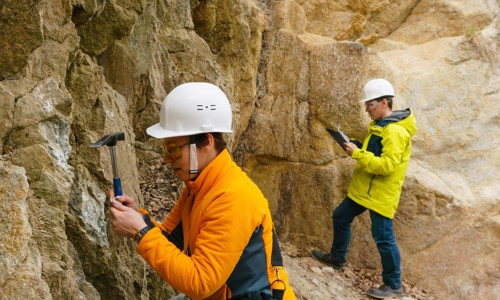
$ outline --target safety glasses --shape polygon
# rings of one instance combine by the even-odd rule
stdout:
[[[374,101],[365,102],[365,108],[368,110],[372,110],[379,104],[381,100],[372,100]]]
[[[182,148],[190,143],[188,142],[186,142],[186,143],[182,145],[178,145],[174,143],[167,143],[169,144],[162,143],[163,155],[165,156],[169,156],[171,159],[176,160],[180,159],[182,156]]]

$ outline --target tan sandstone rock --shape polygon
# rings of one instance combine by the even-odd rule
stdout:
[[[4,0],[0,5],[0,143],[2,150],[0,192],[2,205],[0,257],[0,288],[5,297],[35,299],[157,299],[175,294],[136,254],[134,242],[114,236],[109,223],[107,191],[111,186],[112,171],[109,150],[88,147],[105,134],[123,130],[127,139],[117,145],[119,169],[125,192],[144,204],[161,198],[150,190],[177,191],[178,187],[166,189],[167,176],[150,182],[146,196],[138,167],[157,160],[158,143],[143,132],[157,121],[161,101],[174,86],[187,81],[208,81],[219,85],[228,94],[234,113],[234,134],[228,137],[233,155],[268,198],[280,239],[295,246],[290,278],[298,278],[296,292],[300,300],[314,294],[321,298],[352,299],[356,293],[347,289],[345,281],[317,266],[309,267],[306,256],[311,248],[329,249],[332,237],[332,211],[345,195],[355,161],[347,157],[323,129],[338,125],[352,137],[362,139],[369,120],[358,101],[363,83],[371,77],[387,77],[397,89],[396,108],[411,107],[416,115],[419,129],[413,140],[413,154],[396,219],[396,233],[403,256],[403,279],[427,290],[438,299],[457,298],[498,299],[499,193],[498,174],[499,74],[498,1],[405,0],[353,1],[288,0],[282,1],[181,1],[125,0],[21,1]],[[366,214],[354,222],[349,264],[377,274],[380,270],[378,254],[369,233],[370,220]],[[317,277],[335,278],[331,283]],[[349,280],[359,277],[348,271]]]

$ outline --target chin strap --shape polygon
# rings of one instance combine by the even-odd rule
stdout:
[[[191,135],[190,140],[190,168],[189,173],[192,174],[198,174],[199,171],[198,168],[197,151],[196,144]]]

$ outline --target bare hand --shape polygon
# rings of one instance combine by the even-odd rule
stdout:
[[[354,150],[358,148],[356,144],[349,142],[345,142],[344,144],[343,142],[345,152],[350,156],[352,157]]]
[[[120,202],[124,205],[131,208],[135,210],[137,210],[138,206],[136,200],[125,195],[119,196],[115,198],[114,193],[115,192],[111,189],[109,192],[110,199],[115,199]]]
[[[127,237],[132,237],[143,228],[147,225],[146,224],[143,218],[141,213],[132,208],[122,204],[116,200],[112,200],[111,203],[110,212],[112,219],[112,227],[116,234]],[[124,198],[123,196],[120,198]]]

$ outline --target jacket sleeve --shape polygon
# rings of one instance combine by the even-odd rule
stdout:
[[[149,226],[148,220],[153,225],[156,227],[158,227],[162,230],[165,230],[162,224],[158,222],[149,216],[149,211],[143,208],[139,208],[137,211],[141,213],[145,219],[144,219]]]
[[[207,207],[200,219],[199,227],[190,229],[199,231],[196,245],[193,249],[193,253],[189,256],[179,250],[162,235],[160,231],[156,228],[147,233],[139,244],[137,249],[139,253],[159,275],[176,289],[195,299],[203,299],[213,294],[225,284],[237,263],[250,237],[260,221],[252,219],[253,214],[247,214],[248,210],[255,208],[246,207],[252,200],[251,196],[238,195],[238,199],[235,198],[236,193],[223,193]]]
[[[367,172],[372,174],[385,176],[393,174],[397,169],[398,166],[401,162],[410,137],[407,131],[399,125],[387,125],[390,126],[384,133],[382,141],[382,152],[380,157],[376,156],[371,152],[364,149],[356,149],[351,156],[356,159],[365,170]]]

